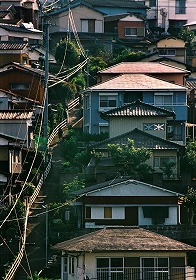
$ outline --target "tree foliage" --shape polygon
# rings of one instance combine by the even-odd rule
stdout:
[[[195,177],[196,171],[196,142],[191,142],[187,144],[184,156],[182,162],[182,170],[187,172],[191,173],[192,177]]]
[[[69,183],[65,183],[64,186],[63,192],[65,196],[66,201],[67,200],[72,198],[72,194],[71,193],[75,191],[79,190],[85,187],[84,179],[78,176],[76,176],[73,181]]]
[[[190,187],[188,187],[188,190],[184,197],[182,199],[182,205],[184,205],[187,209],[188,207],[189,213],[188,212],[189,216],[189,224],[191,224],[191,226],[194,222],[193,220],[194,216],[194,212],[196,209],[196,190],[194,188]]]
[[[74,42],[70,40],[65,39],[63,40],[62,40],[58,43],[56,48],[55,59],[59,62],[64,63],[64,65],[68,68],[70,68],[76,65],[80,62],[80,50]]]
[[[193,42],[194,36],[195,36],[193,31],[187,28],[182,28],[178,34],[178,37],[185,41],[185,45],[187,50],[187,55],[189,55],[189,56],[193,55]]]
[[[148,149],[141,147],[143,148],[135,148],[134,144],[134,140],[128,139],[128,143],[124,145],[116,144],[109,144],[108,147],[110,154],[114,161],[114,162],[118,168],[119,166],[119,171],[121,175],[126,175],[139,176],[140,179],[144,179],[144,177],[149,175],[152,171],[152,169],[149,165],[145,163],[148,159],[150,159],[152,153]]]

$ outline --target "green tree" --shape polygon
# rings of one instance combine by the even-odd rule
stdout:
[[[85,187],[84,179],[78,176],[76,176],[73,181],[69,183],[65,183],[64,186],[63,192],[65,196],[66,201],[67,200],[72,198],[72,194],[71,193],[75,191],[79,190]]]
[[[27,280],[54,280],[52,278],[42,277],[39,276],[37,272],[33,274],[33,278],[29,276],[28,278],[27,276]]]
[[[187,54],[188,56],[192,56],[193,54],[193,42],[194,36],[195,36],[193,31],[187,28],[182,28],[178,34],[178,37],[183,40],[185,41],[185,46],[187,50]]]
[[[196,173],[196,142],[190,142],[186,147],[184,156],[182,160],[182,170],[187,172],[191,173],[192,177],[194,177]]]
[[[75,43],[75,42],[65,39],[63,40],[62,40],[57,44],[55,56],[56,60],[61,63],[65,63],[63,64],[68,68],[70,68],[76,65],[80,62],[80,50]]]
[[[189,213],[188,218],[189,224],[192,225],[194,224],[193,217],[194,219],[194,213],[196,209],[196,190],[194,188],[190,187],[188,187],[188,190],[184,197],[182,199],[182,205],[186,207],[187,209],[188,207],[188,215]]]
[[[152,169],[149,165],[145,163],[151,157],[152,153],[147,149],[143,147],[141,148],[135,148],[134,144],[134,140],[128,139],[128,143],[124,145],[116,144],[109,144],[108,147],[110,154],[113,159],[114,162],[119,169],[118,170],[121,175],[125,175],[136,176],[142,179],[146,178],[152,173]]]

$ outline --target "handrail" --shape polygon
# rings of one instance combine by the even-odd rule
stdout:
[[[23,243],[20,250],[18,254],[4,278],[4,280],[12,280],[22,260],[24,254],[26,242],[26,238],[27,226],[28,218],[30,209],[35,201],[40,191],[45,179],[46,179],[50,171],[52,163],[52,156],[50,156],[50,158],[46,168],[39,181],[36,188],[31,196],[28,204],[27,207],[25,218],[25,227],[22,239]],[[50,135],[48,139],[48,147],[52,142],[55,137],[58,133],[60,128],[61,129],[67,126],[67,119],[64,119],[61,123],[56,126]],[[68,105],[68,111],[70,111],[74,108],[79,104],[79,97],[71,101]]]
[[[16,258],[8,271],[5,276],[4,280],[12,280],[15,274],[15,273],[19,266],[22,260],[24,254],[26,241],[27,222],[28,222],[29,211],[38,195],[42,186],[44,181],[47,177],[51,168],[52,156],[51,156],[46,168],[40,179],[38,184],[32,195],[28,204],[27,207],[25,219],[25,227],[22,240],[23,240],[23,243],[19,252]]]
[[[79,105],[80,101],[80,98],[78,97],[76,98],[69,103],[68,104],[68,111],[70,111],[74,108]]]

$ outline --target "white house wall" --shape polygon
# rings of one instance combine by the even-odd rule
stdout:
[[[73,9],[72,8],[72,13],[75,25],[77,32],[82,32],[82,26],[81,19],[85,20],[91,19],[95,19],[95,26],[96,32],[104,33],[103,27],[104,19],[103,14],[95,11],[84,6],[78,6]],[[71,25],[68,29],[68,10],[57,15],[53,15],[50,20],[51,24],[50,31],[50,33],[57,32],[67,32],[68,30],[73,31]]]
[[[165,221],[164,225],[177,225],[178,223],[178,206],[170,206],[169,209],[169,217],[165,219]],[[139,225],[152,225],[152,219],[150,218],[144,218],[143,211],[142,207],[138,207],[138,211]]]

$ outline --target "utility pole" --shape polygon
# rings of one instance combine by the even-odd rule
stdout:
[[[46,269],[48,266],[48,205],[46,205]]]
[[[44,20],[45,38],[45,51],[46,49],[45,56],[45,72],[44,93],[44,130],[44,136],[46,143],[46,156],[47,158],[47,154],[48,142],[47,144],[48,138],[48,85],[49,67],[49,62],[48,64],[49,56],[49,24],[47,14],[45,17],[44,15]]]

